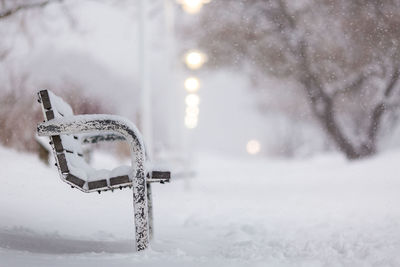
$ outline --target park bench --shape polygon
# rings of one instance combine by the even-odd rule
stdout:
[[[74,115],[70,105],[65,102],[49,90],[43,90],[38,93],[38,100],[41,104],[44,116],[44,122],[38,125],[36,133],[40,136],[49,136],[52,149],[61,180],[85,193],[106,191],[127,188],[133,188],[133,197],[136,240],[136,250],[140,251],[146,248],[152,235],[152,204],[151,183],[157,182],[161,183],[170,182],[170,172],[154,168],[146,157],[148,156],[140,133],[132,122],[122,117],[111,115]],[[101,142],[111,142],[114,141],[126,141],[131,147],[131,166],[121,166],[111,170],[96,170],[87,163],[84,158],[82,144],[95,144]]]

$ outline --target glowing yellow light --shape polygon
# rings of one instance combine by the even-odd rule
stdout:
[[[198,116],[199,114],[199,108],[196,106],[188,106],[186,109],[186,115],[189,116]]]
[[[198,13],[201,9],[203,5],[210,2],[210,0],[177,0],[177,2],[181,4],[183,9],[188,13],[193,14]]]
[[[203,65],[207,60],[207,56],[203,53],[199,51],[195,50],[192,50],[185,54],[184,60],[187,67],[194,70],[197,69],[201,68]]]
[[[247,143],[246,148],[247,152],[251,155],[255,155],[259,153],[261,149],[261,145],[260,145],[259,141],[255,140],[251,140]]]
[[[185,126],[190,129],[192,129],[196,128],[198,123],[198,119],[197,116],[190,116],[186,115],[185,118],[184,123],[185,121]]]
[[[193,14],[198,13],[201,9],[203,5],[203,2],[200,0],[184,0],[183,9],[187,12],[191,14]]]
[[[198,95],[194,94],[190,94],[186,96],[185,101],[186,105],[189,107],[197,107],[199,105],[200,101],[200,99]]]
[[[194,77],[190,77],[185,80],[184,85],[185,89],[190,93],[192,93],[197,92],[200,86],[200,82],[199,82],[198,78]]]

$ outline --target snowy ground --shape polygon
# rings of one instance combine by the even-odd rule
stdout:
[[[260,266],[400,266],[400,166],[398,162],[400,152],[387,153],[372,159],[357,163],[349,163],[337,156],[325,156],[301,161],[255,160],[222,157],[204,153],[199,159],[198,177],[189,181],[177,180],[170,184],[154,186],[156,237],[150,250],[142,253],[133,253],[132,197],[130,190],[100,194],[85,194],[70,188],[59,179],[55,167],[47,168],[33,155],[23,154],[0,148],[0,267],[29,266]],[[106,165],[111,162],[106,156],[97,157],[97,164]]]

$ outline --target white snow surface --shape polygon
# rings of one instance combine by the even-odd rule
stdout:
[[[139,253],[133,252],[134,241],[132,190],[86,194],[71,188],[60,180],[55,167],[46,167],[34,155],[17,153],[0,147],[0,267],[31,266],[220,266],[400,266],[400,166],[398,162],[400,151],[389,152],[374,158],[350,164],[338,155],[326,155],[299,161],[240,158],[232,158],[207,153],[198,155],[197,178],[173,180],[170,184],[153,186],[155,224],[155,237],[149,250]],[[107,155],[95,154],[94,165],[105,167],[120,164]]]

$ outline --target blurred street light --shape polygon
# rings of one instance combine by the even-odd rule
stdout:
[[[196,106],[190,106],[186,107],[186,115],[193,116],[198,116],[199,114],[199,108]]]
[[[247,152],[251,155],[255,155],[259,153],[261,149],[261,145],[260,145],[259,141],[255,140],[251,140],[247,142],[246,148]]]
[[[185,101],[186,105],[189,107],[197,107],[199,105],[200,101],[200,99],[198,95],[194,94],[190,94],[186,96]]]
[[[190,77],[186,79],[184,83],[184,86],[188,93],[193,93],[197,92],[200,86],[200,82],[198,78],[194,77]]]
[[[189,69],[195,70],[201,68],[203,65],[207,60],[207,56],[203,53],[200,51],[196,50],[192,50],[187,53],[186,53],[184,57],[184,61],[186,65]]]
[[[198,119],[198,118],[199,117],[195,116],[186,115],[185,118],[185,126],[190,129],[195,129],[193,128],[197,127]]]
[[[185,99],[186,105],[186,112],[184,122],[185,122],[185,126],[189,129],[193,129],[197,127],[198,122],[199,108],[198,106],[200,102],[200,99],[198,95],[193,93],[188,95],[187,95]]]
[[[177,0],[178,3],[181,4],[184,11],[190,14],[194,14],[199,12],[204,4],[211,2],[210,1],[210,0]]]

